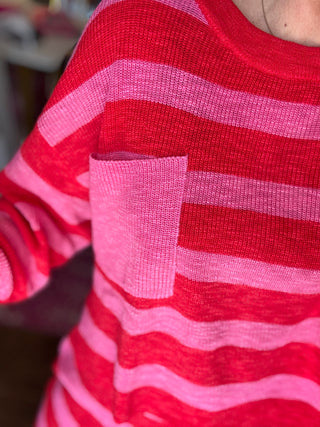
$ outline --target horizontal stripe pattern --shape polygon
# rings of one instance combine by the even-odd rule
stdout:
[[[20,269],[22,266],[23,273],[28,280],[27,283],[27,296],[30,296],[44,287],[48,280],[48,271],[41,271],[41,262],[38,262],[38,257],[31,253],[30,248],[28,248],[24,240],[15,223],[11,220],[10,216],[3,213],[0,214],[1,220],[2,234],[7,240],[11,242],[11,246],[20,262]]]
[[[196,282],[188,279],[178,274],[175,280],[175,291],[173,297],[165,301],[157,300],[150,300],[135,298],[124,292],[122,288],[113,282],[100,271],[104,280],[104,287],[112,295],[111,288],[129,304],[137,309],[146,309],[165,306],[175,309],[184,317],[199,322],[203,321],[212,322],[219,320],[239,320],[286,325],[296,324],[308,318],[320,317],[320,294],[310,295],[293,294],[252,288],[248,286],[224,284],[219,282]]]
[[[14,183],[26,190],[36,194],[41,198],[65,220],[72,225],[76,225],[86,220],[90,220],[90,206],[87,201],[74,197],[70,196],[55,188],[46,182],[30,168],[28,164],[24,160],[20,150],[18,152],[12,161],[6,166],[5,171],[6,176]]]
[[[106,337],[103,341],[103,347],[97,350],[98,354],[110,362],[115,364],[116,375],[114,385],[118,392],[125,393],[129,393],[138,388],[153,387],[161,389],[168,392],[179,400],[193,407],[209,411],[219,411],[260,399],[276,398],[301,400],[309,404],[318,410],[320,406],[318,401],[320,393],[320,386],[307,379],[290,375],[276,375],[253,382],[245,383],[223,385],[212,387],[204,387],[193,384],[170,371],[166,367],[154,364],[152,365],[141,365],[131,369],[126,369],[120,366],[112,357],[114,354],[114,343]],[[91,338],[95,331],[94,325],[90,322],[92,327],[87,331],[85,327],[81,327],[82,335],[90,347],[93,343]]]
[[[184,204],[182,208],[180,227],[179,246],[194,250],[227,255],[291,267],[300,268],[308,270],[320,270],[320,260],[318,248],[318,242],[320,238],[320,227],[318,223],[307,221],[298,221],[293,219],[267,215],[258,212],[215,206]]]
[[[311,188],[300,187],[277,183],[261,181],[232,175],[198,171],[194,171],[187,174],[186,193],[184,198],[184,202],[197,204],[221,206],[234,209],[247,210],[263,213],[270,215],[299,220],[320,222],[320,190]]]
[[[34,232],[41,232],[45,234],[50,248],[54,250],[54,251],[67,259],[73,256],[74,253],[83,249],[89,245],[89,241],[82,236],[71,233],[67,235],[65,231],[61,231],[56,225],[52,218],[43,210],[29,204],[23,202],[19,202],[14,205],[23,215],[28,221],[31,227]]]
[[[75,363],[74,350],[70,341],[67,337],[60,346],[60,355],[56,370],[57,376],[61,382],[66,388],[72,396],[81,406],[87,410],[103,425],[112,427],[116,426],[123,427],[132,427],[132,424],[128,423],[121,423],[119,424],[115,422],[111,412],[102,405],[87,391],[82,382]]]
[[[160,364],[188,381],[203,386],[211,386],[241,382],[252,382],[275,374],[293,374],[313,381],[320,385],[320,364],[319,360],[320,350],[312,344],[299,343],[295,342],[270,350],[257,350],[250,348],[231,346],[224,346],[211,351],[200,350],[185,346],[168,334],[154,331],[144,335],[129,335],[112,313],[102,309],[100,301],[93,294],[88,301],[88,307],[94,328],[91,330],[88,323],[84,329],[84,318],[81,322],[79,333],[75,332],[72,337],[75,346],[81,354],[81,360],[92,359],[92,354],[101,356],[94,362],[95,368],[109,373],[109,365],[105,361],[110,359],[102,357],[111,348],[110,342],[118,342],[121,336],[121,346],[118,352],[118,362],[123,368],[130,369],[140,365]],[[95,329],[100,330],[107,339],[101,340],[109,346],[100,348],[96,351],[92,344]],[[80,333],[85,338],[86,346],[81,345]],[[148,349],[156,349],[156,351],[148,351]]]
[[[76,420],[81,420],[81,424],[84,425],[92,427],[102,427],[102,424],[95,419],[92,415],[77,403],[68,392],[64,389],[63,392],[64,392],[64,396],[70,410],[74,416]]]
[[[92,234],[96,261],[93,286],[79,323],[62,342],[54,369],[59,380],[51,381],[36,426],[70,426],[199,425],[263,425],[316,425],[320,416],[320,378],[319,373],[320,337],[320,260],[318,247],[320,235],[319,112],[319,87],[312,83],[266,75],[229,50],[204,14],[209,12],[194,0],[103,0],[87,25],[65,72],[31,135],[2,175],[4,202],[0,222],[5,251],[0,249],[0,279],[8,283],[0,291],[0,297],[8,297],[14,281],[16,294],[29,296],[44,286],[51,269],[88,245]],[[176,188],[166,191],[149,185],[152,177],[157,185],[160,176],[156,169],[164,160],[185,157],[187,170],[177,206],[168,211],[162,203],[167,197],[171,207],[177,200]],[[134,280],[130,265],[150,266],[153,273],[158,265],[167,265],[165,244],[170,242],[172,253],[170,281],[149,275],[142,283],[143,267],[138,272],[134,292],[126,285]],[[175,223],[175,242],[159,238],[171,233],[156,220],[161,210]],[[123,169],[135,169],[134,179],[129,173],[128,184],[121,181]],[[89,154],[101,164],[88,173]],[[113,275],[119,258],[123,258],[121,274]],[[172,182],[178,183],[178,169],[172,168]],[[110,182],[118,183],[111,190],[115,203],[110,203]],[[162,169],[164,184],[170,178]]]
[[[286,218],[290,218],[298,220],[320,222],[320,190],[312,188],[302,187],[259,180],[241,177],[233,175],[210,172],[196,171],[188,171],[186,177],[185,189],[183,200],[186,203],[205,205],[228,207],[233,209],[248,210]],[[89,187],[89,173],[86,172],[76,177],[80,184],[87,188]],[[123,153],[123,160],[125,160],[125,156],[134,155],[134,153]],[[114,159],[110,157],[106,162]]]
[[[84,83],[48,110],[39,118],[38,123],[39,130],[50,146],[54,146],[102,113],[106,102],[113,102],[125,99],[133,99],[159,103],[171,106],[193,114],[199,117],[238,127],[251,129],[289,138],[296,138],[312,140],[320,140],[320,133],[317,122],[320,111],[320,107],[276,100],[242,92],[236,92],[205,80],[181,70],[161,64],[156,64],[140,61],[119,60],[107,68],[98,72]],[[244,104],[249,105],[248,111],[264,112],[263,114],[247,115],[241,107]],[[64,116],[59,115],[59,111],[66,111]],[[277,117],[282,117],[281,126]],[[118,83],[110,86],[110,81]],[[230,115],[225,115],[228,110]],[[60,117],[58,122],[55,117]],[[273,123],[278,123],[276,128]],[[234,110],[238,113],[233,115]]]
[[[51,393],[51,398],[54,415],[59,426],[80,427],[80,423],[76,422],[69,410],[63,395],[63,390],[61,385],[55,380]]]
[[[195,424],[209,425],[214,421],[216,426],[224,425],[223,419],[230,419],[236,426],[239,419],[236,415],[242,413],[250,417],[259,425],[261,408],[269,408],[271,414],[264,413],[263,419],[270,421],[270,425],[278,424],[276,421],[272,422],[270,420],[278,420],[288,407],[292,406],[290,413],[292,417],[292,411],[299,414],[303,420],[307,420],[311,414],[318,419],[318,411],[308,404],[295,400],[274,399],[250,402],[245,404],[232,407],[223,411],[213,412],[200,410],[183,403],[167,392],[158,388],[137,388],[129,394],[120,393],[114,386],[112,379],[114,377],[113,364],[102,358],[89,347],[79,334],[75,331],[71,337],[73,345],[76,350],[76,360],[83,380],[91,394],[95,396],[108,408],[113,408],[116,401],[119,409],[119,422],[127,421],[130,416],[127,412],[125,405],[134,403],[137,409],[135,420],[139,420],[139,408],[145,408],[166,420],[169,425],[179,425],[187,419],[196,419]],[[105,372],[106,376],[100,376],[100,382],[92,383],[86,367],[89,358],[99,372]],[[251,383],[261,379],[261,376],[248,381],[246,377],[231,383]],[[189,371],[199,372],[199,365],[190,365]],[[185,364],[184,360],[177,359],[177,349],[175,355],[176,364]],[[240,369],[237,364],[237,358],[234,358],[234,364],[228,365]],[[112,390],[112,394],[104,395],[103,390]],[[212,364],[210,372],[214,365],[218,371],[221,365]],[[146,352],[146,348],[144,347],[137,352]],[[160,402],[166,401],[165,410]],[[153,348],[158,348],[155,342]],[[222,369],[226,373],[226,366]],[[130,351],[133,358],[136,356]],[[251,363],[251,357],[247,362]],[[287,425],[291,427],[290,421]],[[270,377],[269,373],[265,378]],[[253,365],[256,360],[252,360]],[[275,375],[275,371],[270,374]]]
[[[108,102],[112,102],[125,99],[131,99],[155,102],[167,105],[186,111],[199,117],[227,124],[231,126],[251,129],[289,138],[296,138],[314,140],[320,139],[320,132],[318,121],[320,107],[304,104],[292,103],[228,89],[181,70],[166,65],[132,60],[117,61],[109,67],[109,78],[118,83],[111,86],[108,95]],[[246,104],[246,109],[241,108]]]
[[[107,99],[108,85],[108,69],[99,72],[53,106],[42,114],[37,123],[40,132],[50,146],[53,147],[75,132],[80,128],[90,122],[96,117],[103,112],[104,106]],[[61,115],[61,111],[64,111],[64,115]]]
[[[212,351],[224,346],[234,346],[259,350],[270,350],[278,348],[292,342],[306,343],[320,347],[319,333],[320,329],[320,318],[311,318],[294,325],[286,325],[272,324],[235,320],[208,322],[193,321],[184,317],[177,311],[169,307],[158,307],[150,309],[136,309],[129,304],[113,289],[109,287],[109,293],[105,291],[107,285],[102,276],[96,273],[95,280],[95,291],[105,308],[115,316],[129,335],[142,335],[154,332],[160,332],[175,338],[180,343],[191,348],[206,351]],[[91,322],[86,311],[83,320]],[[101,342],[103,341],[103,335],[100,336]]]
[[[206,180],[206,172],[230,176],[236,176],[256,180],[258,186],[260,181],[264,181],[273,188],[272,183],[286,184],[295,187],[320,189],[320,180],[316,170],[320,157],[320,146],[315,142],[304,140],[291,140],[278,136],[272,136],[263,132],[239,128],[234,129],[227,125],[192,116],[188,113],[167,105],[151,103],[147,101],[124,100],[120,102],[106,104],[105,117],[112,117],[116,114],[127,119],[121,125],[122,132],[126,135],[126,139],[118,138],[118,127],[109,119],[102,130],[103,149],[109,153],[110,149],[108,140],[114,141],[114,151],[123,150],[136,153],[152,155],[156,153],[150,149],[150,144],[157,144],[157,157],[163,157],[168,156],[168,139],[170,143],[170,155],[179,155],[188,153],[188,170],[193,173],[205,172],[202,178]],[[149,119],[157,116],[170,117],[173,123],[180,123],[179,130],[172,133],[167,131],[162,122]],[[188,127],[191,119],[192,129]],[[150,135],[154,136],[150,142]],[[196,184],[202,188],[201,183]],[[235,137],[231,138],[235,131]]]
[[[273,291],[309,295],[320,293],[320,270],[303,269],[278,265],[254,260],[226,255],[193,250],[181,247],[177,248],[177,273],[178,273],[191,280],[202,282],[217,282],[250,286],[255,288]]]

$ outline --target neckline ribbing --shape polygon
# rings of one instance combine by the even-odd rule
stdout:
[[[220,39],[242,59],[250,64],[250,65],[267,73],[290,79],[309,80],[320,82],[320,47],[312,47],[301,45],[297,43],[280,39],[265,32],[256,27],[245,17],[232,0],[197,0],[198,3],[208,23]]]

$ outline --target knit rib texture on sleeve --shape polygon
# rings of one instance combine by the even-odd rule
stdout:
[[[52,266],[59,265],[88,243],[92,244],[95,257],[93,284],[78,325],[63,339],[35,426],[173,426],[315,427],[320,425],[320,251],[320,169],[320,49],[280,40],[253,27],[230,0],[103,0],[89,22],[64,75],[35,128],[11,164],[4,171],[1,178],[0,265],[9,266],[13,280],[12,300],[25,298],[43,286]]]

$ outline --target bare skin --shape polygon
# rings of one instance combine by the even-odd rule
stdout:
[[[263,14],[262,0],[232,0],[239,9],[255,26],[264,31],[270,33],[269,28],[273,35],[282,39],[291,41],[308,46],[320,46],[320,0],[263,0],[264,4],[265,14],[269,27],[267,26],[265,18]]]

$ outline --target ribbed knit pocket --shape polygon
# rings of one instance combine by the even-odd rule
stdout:
[[[92,208],[92,221],[93,243],[96,261],[107,277],[116,283],[133,296],[144,298],[164,298],[172,296],[176,269],[176,256],[181,210],[187,167],[187,156],[158,158],[138,156],[134,153],[92,154],[90,160],[90,200]]]

